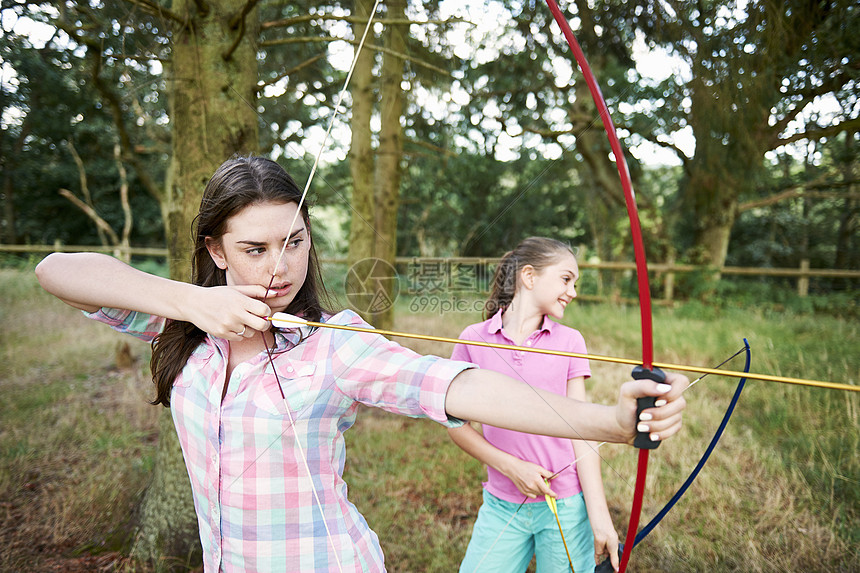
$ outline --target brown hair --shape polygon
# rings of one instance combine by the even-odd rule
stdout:
[[[269,202],[280,203],[299,203],[302,192],[290,175],[277,163],[268,159],[254,156],[233,158],[223,163],[215,172],[205,188],[196,221],[194,248],[192,255],[192,284],[206,287],[226,285],[226,272],[215,265],[206,247],[206,238],[220,239],[226,232],[229,219],[248,206]],[[151,369],[158,394],[152,403],[168,406],[172,387],[193,352],[203,341],[205,333],[191,322],[170,320],[152,343]],[[328,299],[323,282],[313,240],[311,240],[307,276],[304,283],[286,310],[289,314],[300,315],[312,321],[319,321],[324,311],[319,298],[320,291]],[[300,209],[310,237],[311,230],[307,202]]]
[[[512,301],[516,293],[520,271],[526,266],[531,266],[538,272],[559,260],[560,254],[569,253],[575,256],[570,246],[557,240],[543,237],[529,237],[521,242],[511,251],[505,253],[496,269],[489,298],[485,304],[484,318],[488,319],[495,315],[500,309],[505,309]]]

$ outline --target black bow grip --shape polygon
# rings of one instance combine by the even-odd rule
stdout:
[[[659,383],[665,383],[666,379],[666,374],[660,369],[655,367],[650,370],[641,365],[637,365],[632,372],[632,378],[637,380],[644,379],[652,380]],[[655,449],[660,445],[660,441],[655,441],[651,440],[647,432],[638,432],[633,444],[636,448],[645,449]],[[637,399],[637,425],[639,422],[639,417],[643,410],[654,407],[657,398],[652,396],[642,397]]]

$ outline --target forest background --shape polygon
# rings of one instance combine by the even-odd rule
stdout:
[[[116,0],[97,2],[2,0],[0,132],[3,243],[168,246],[170,276],[188,278],[188,232],[204,183],[222,160],[236,153],[262,153],[279,160],[301,183],[307,178],[353,51],[374,3],[366,1],[321,3],[262,0]],[[857,84],[860,43],[855,2],[609,2],[580,0],[563,6],[602,87],[627,150],[650,261],[700,263],[718,271],[680,280],[675,293],[707,316],[704,305],[733,304],[832,315],[856,335],[857,284],[845,279],[815,279],[808,300],[796,301],[778,278],[728,281],[717,273],[722,266],[797,267],[806,259],[812,268],[858,269],[857,131],[860,119]],[[323,256],[393,260],[394,256],[495,257],[527,235],[549,235],[582,247],[593,261],[629,261],[633,256],[617,171],[591,98],[542,2],[427,2],[383,1],[351,81],[344,114],[335,124],[314,189],[317,242]],[[169,430],[153,463],[161,487],[151,488],[139,507],[135,554],[152,561],[193,552],[193,524],[181,461],[169,444]],[[607,274],[588,279],[620,296],[635,296],[635,281],[627,274]],[[394,308],[368,317],[381,328],[395,323]],[[849,475],[849,502],[857,499],[857,472]],[[847,420],[857,426],[856,402],[848,397]],[[857,375],[849,360],[842,382]]]

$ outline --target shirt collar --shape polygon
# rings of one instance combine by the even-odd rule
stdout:
[[[490,320],[488,326],[488,331],[492,334],[497,334],[501,332],[503,327],[502,314],[503,316],[504,309],[500,309]],[[548,316],[544,315],[539,331],[551,333],[557,323]]]

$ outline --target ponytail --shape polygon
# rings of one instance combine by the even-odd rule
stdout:
[[[516,292],[518,267],[514,251],[508,251],[502,258],[497,267],[494,276],[489,297],[485,304],[484,315],[485,320],[490,318],[495,315],[498,311],[506,308],[511,302]]]

